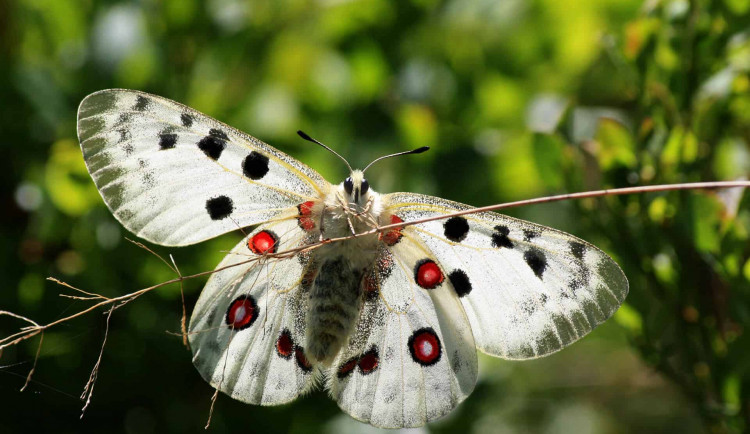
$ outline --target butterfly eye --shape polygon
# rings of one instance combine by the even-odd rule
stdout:
[[[344,182],[344,187],[347,194],[351,195],[353,191],[353,182],[350,176]]]
[[[367,180],[363,178],[360,189],[360,194],[364,195],[365,194],[366,194],[369,189],[369,184]]]

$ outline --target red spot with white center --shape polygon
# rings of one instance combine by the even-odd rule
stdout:
[[[276,345],[276,350],[278,355],[283,358],[289,359],[294,351],[294,345],[293,340],[289,331],[285,329],[281,334],[277,340]]]
[[[257,317],[259,312],[259,310],[254,299],[250,295],[245,295],[237,298],[231,303],[227,311],[225,320],[227,325],[231,328],[237,330],[241,330],[251,326]]]
[[[341,365],[337,373],[338,378],[342,379],[349,375],[357,366],[357,358],[352,358],[346,362]]]
[[[414,361],[422,365],[427,366],[437,363],[439,361],[441,354],[441,345],[438,337],[432,328],[423,328],[414,333],[409,340],[409,350]]]
[[[399,242],[402,237],[402,227],[397,227],[392,229],[385,232],[381,232],[379,235],[379,239],[389,246],[392,246]],[[404,221],[395,214],[390,216],[390,224],[402,223]]]
[[[295,356],[297,364],[302,370],[304,372],[309,372],[312,370],[312,366],[307,358],[304,353],[304,349],[298,345],[295,349]]]
[[[278,241],[278,237],[272,232],[264,230],[252,236],[248,241],[248,247],[253,253],[258,254],[275,253]]]
[[[299,216],[298,219],[299,226],[304,230],[309,231],[315,228],[315,223],[311,216],[314,203],[313,201],[308,201],[298,205]]]
[[[379,358],[377,350],[374,346],[372,349],[365,353],[359,358],[358,365],[362,374],[368,374],[376,370],[379,364]]]
[[[442,283],[444,279],[444,276],[438,265],[433,260],[425,259],[418,263],[415,269],[415,280],[420,287],[427,289],[433,289]]]

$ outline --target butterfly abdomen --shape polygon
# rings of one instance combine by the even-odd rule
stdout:
[[[310,290],[306,337],[308,357],[313,361],[328,366],[336,356],[355,326],[359,313],[361,301],[361,279],[364,272],[352,268],[352,264],[343,255],[324,261]]]

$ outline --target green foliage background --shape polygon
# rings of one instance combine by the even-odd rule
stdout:
[[[322,0],[318,1],[166,0],[119,1],[20,0],[0,3],[0,138],[4,156],[0,173],[1,239],[0,307],[45,323],[84,308],[85,304],[57,296],[66,290],[44,279],[53,275],[85,290],[116,296],[174,277],[158,260],[123,239],[128,235],[107,211],[84,167],[75,132],[76,107],[92,91],[114,87],[140,89],[180,101],[250,133],[305,162],[336,183],[347,173],[338,160],[294,135],[299,128],[324,141],[359,166],[383,154],[429,145],[429,154],[384,162],[367,174],[376,191],[417,191],[479,206],[555,193],[635,185],[743,178],[750,172],[750,4],[748,0],[503,0]],[[631,283],[631,294],[616,316],[579,343],[552,356],[529,362],[509,362],[482,356],[478,388],[454,413],[420,432],[738,432],[750,430],[750,210],[746,193],[693,192],[643,195],[553,204],[512,210],[510,214],[569,231],[603,248],[621,264]],[[191,366],[190,354],[170,332],[178,331],[181,312],[179,288],[166,287],[114,312],[93,401],[82,421],[78,397],[96,360],[104,332],[104,317],[96,312],[46,332],[34,380],[26,392],[17,392],[33,362],[38,340],[5,349],[0,360],[0,432],[198,432],[205,425],[212,391]],[[251,407],[220,396],[212,421],[211,432],[375,432],[349,418],[321,391],[284,407]],[[211,269],[239,237],[233,234],[182,250],[153,247],[162,254],[173,254],[184,274]],[[25,324],[0,316],[0,335],[5,336]],[[185,287],[189,307],[196,301],[203,282],[191,281]]]

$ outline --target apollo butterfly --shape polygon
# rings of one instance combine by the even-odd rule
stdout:
[[[471,393],[477,380],[477,351],[508,359],[530,359],[554,353],[585,335],[615,312],[628,294],[628,281],[618,265],[597,247],[559,230],[489,212],[475,212],[467,205],[413,193],[377,194],[360,170],[350,170],[349,178],[337,185],[330,184],[311,168],[259,140],[178,103],[156,96],[131,90],[104,90],[85,97],[78,112],[78,132],[86,165],[110,211],[128,230],[153,243],[169,246],[190,245],[241,228],[252,228],[211,274],[192,314],[188,333],[195,366],[206,381],[231,397],[251,404],[276,405],[291,401],[321,382],[347,414],[378,427],[418,427],[450,412]],[[390,225],[388,230],[372,231]]]

